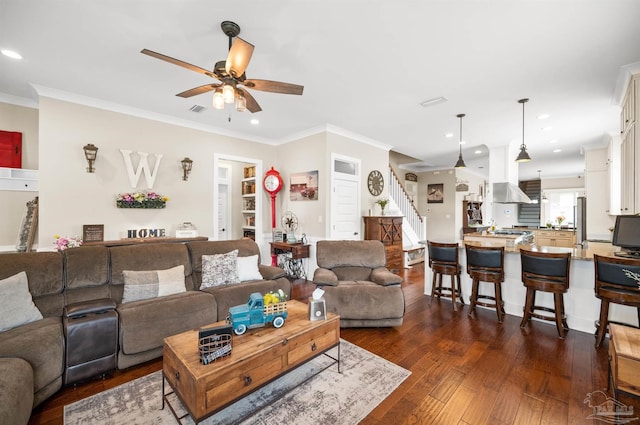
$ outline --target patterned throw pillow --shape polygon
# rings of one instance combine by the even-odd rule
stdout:
[[[225,254],[203,255],[202,258],[202,282],[200,289],[216,286],[238,283],[240,280],[237,271],[237,265],[238,251],[237,249]]]
[[[26,272],[23,271],[15,275],[0,280],[0,332],[11,329],[18,326],[39,320],[44,318],[33,302],[32,296],[28,288],[28,281]]]
[[[124,279],[123,304],[130,302],[186,292],[184,276],[184,265],[180,265],[173,268],[165,270],[145,271],[134,271],[124,270],[123,275]]]

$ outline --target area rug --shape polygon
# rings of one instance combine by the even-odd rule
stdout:
[[[342,339],[340,349],[340,374],[334,360],[326,356],[320,356],[269,384],[203,421],[203,425],[256,424],[316,424],[349,425],[356,424],[364,418],[408,377],[411,372]],[[124,424],[177,424],[168,406],[161,410],[162,375],[159,371],[64,407],[64,425],[95,424],[115,425]],[[179,414],[185,411],[177,397],[171,395],[169,402]],[[194,424],[190,416],[182,420],[183,425]],[[334,358],[339,354],[335,347],[327,353]]]

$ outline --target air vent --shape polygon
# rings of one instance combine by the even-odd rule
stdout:
[[[447,97],[441,96],[440,97],[429,99],[419,103],[423,107],[430,107],[448,101]]]
[[[202,111],[207,108],[203,107],[205,106],[197,105],[198,104],[194,105],[190,108],[189,109],[190,111],[198,113],[202,112]]]

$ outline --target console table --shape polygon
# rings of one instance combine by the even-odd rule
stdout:
[[[306,278],[306,273],[302,264],[302,260],[309,257],[309,249],[310,245],[299,243],[271,242],[271,255],[290,254],[289,258],[278,264],[286,271],[288,276],[298,279],[301,278]]]

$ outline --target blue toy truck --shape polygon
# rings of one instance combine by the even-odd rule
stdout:
[[[240,335],[245,333],[247,329],[266,326],[270,322],[276,328],[282,327],[288,315],[286,301],[269,304],[265,305],[263,296],[259,293],[255,292],[250,295],[247,303],[229,308],[227,319],[227,323],[231,324],[235,334]]]

